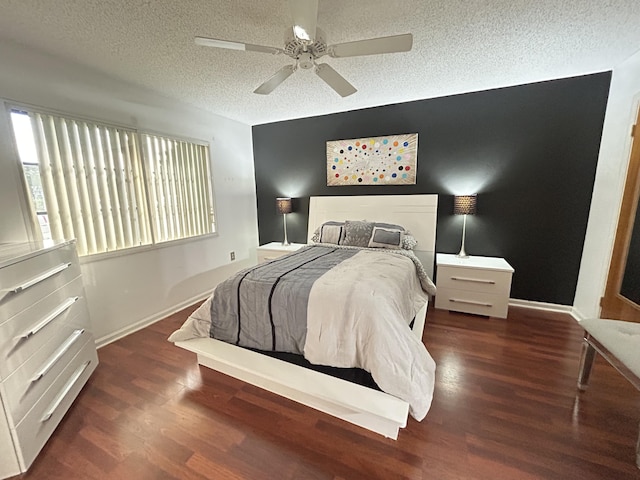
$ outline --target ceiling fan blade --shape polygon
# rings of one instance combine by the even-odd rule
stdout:
[[[333,57],[348,57],[369,55],[378,54],[403,52],[410,51],[412,47],[413,39],[412,34],[404,34],[399,35],[349,42],[334,45],[329,47],[329,54]]]
[[[289,1],[293,24],[294,35],[299,39],[311,43],[315,40],[316,32],[316,27],[318,11],[318,0],[291,0]]]
[[[282,49],[274,47],[264,46],[244,43],[210,38],[202,37],[195,37],[195,43],[198,45],[236,50],[240,50],[253,51],[263,53],[277,54],[284,53]]]
[[[281,69],[277,71],[274,75],[256,89],[253,93],[264,95],[268,95],[277,87],[283,82],[295,71],[296,67],[293,65],[286,65]]]
[[[328,64],[318,64],[314,72],[334,90],[343,97],[349,96],[357,91],[351,84]]]

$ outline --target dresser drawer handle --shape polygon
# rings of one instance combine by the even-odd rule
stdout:
[[[37,284],[70,267],[73,263],[63,263],[31,279],[20,285],[7,289],[8,293],[18,293],[31,287]]]
[[[85,331],[84,329],[79,329],[74,331],[56,351],[43,367],[39,370],[31,380],[32,383],[36,382],[43,378],[56,363],[71,347]]]
[[[91,363],[91,359],[82,365],[76,370],[72,376],[67,382],[63,388],[56,397],[48,409],[43,416],[40,421],[45,422],[49,420],[65,397],[69,392],[75,384],[86,369]]]
[[[28,331],[15,338],[18,340],[26,339],[36,334],[60,315],[68,309],[81,297],[75,296],[67,299],[54,310],[49,313],[45,318]]]
[[[478,283],[487,284],[493,284],[497,283],[493,280],[480,279],[461,277],[451,277],[452,280],[458,281],[462,281]]]
[[[455,303],[461,303],[475,305],[488,307],[492,307],[493,306],[491,303],[481,302],[469,300],[463,300],[450,298],[449,301]]]

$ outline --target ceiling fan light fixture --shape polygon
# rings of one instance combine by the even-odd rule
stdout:
[[[294,36],[298,39],[303,42],[312,42],[311,36],[309,34],[302,26],[298,25],[294,25],[293,28]]]

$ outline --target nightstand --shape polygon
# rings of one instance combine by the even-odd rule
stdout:
[[[438,253],[436,257],[437,273],[437,289],[435,307],[441,309],[502,318],[507,318],[508,305],[512,276],[514,270],[504,258],[471,256],[467,258],[460,258],[452,254],[442,254]]]
[[[305,244],[293,243],[289,245],[285,246],[280,242],[272,242],[258,247],[257,250],[258,263],[262,263],[296,251],[306,245]]]

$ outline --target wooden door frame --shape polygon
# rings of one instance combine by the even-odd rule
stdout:
[[[620,290],[625,269],[626,261],[640,195],[640,110],[638,110],[637,117],[631,133],[633,138],[624,190],[618,223],[604,296],[601,300],[601,317],[606,318],[640,322],[640,306],[620,294]]]

